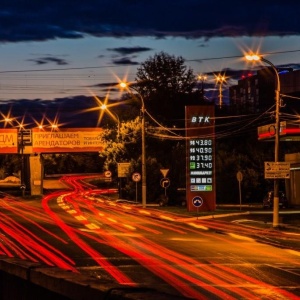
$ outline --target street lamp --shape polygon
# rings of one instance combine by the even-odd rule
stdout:
[[[9,117],[5,117],[5,123],[9,123],[12,126],[14,126],[14,122],[17,122],[19,128],[18,131],[18,153],[20,154],[21,158],[21,173],[20,184],[21,182],[20,188],[22,193],[22,197],[26,196],[25,195],[26,186],[25,177],[25,163],[24,150],[25,146],[24,141],[24,125],[15,120]]]
[[[100,107],[101,110],[106,110],[111,117],[115,119],[117,119],[117,127],[118,125],[117,129],[118,127],[117,135],[117,139],[119,142],[120,130],[120,120],[118,115],[114,113],[111,112],[108,108],[106,104],[102,104]]]
[[[219,83],[219,107],[221,108],[223,103],[222,96],[223,98],[222,93],[222,86],[223,82],[226,82],[226,77],[224,75],[220,75],[219,73],[219,75],[215,77],[216,82]]]
[[[271,66],[276,75],[277,85],[276,83],[275,98],[276,105],[275,122],[275,150],[274,148],[275,156],[275,163],[279,163],[279,149],[280,127],[280,116],[279,118],[280,110],[280,81],[279,74],[276,68],[273,63],[259,55],[246,55],[245,58],[250,61],[261,61]],[[279,226],[279,180],[278,178],[274,178],[274,190],[273,213],[273,227],[276,227],[275,228]]]
[[[147,190],[146,183],[146,160],[145,141],[145,109],[144,100],[141,94],[133,87],[124,82],[122,82],[119,84],[122,89],[126,89],[129,91],[131,89],[135,91],[139,97],[142,105],[141,110],[141,115],[142,121],[141,125],[142,135],[142,204],[143,208],[146,208],[146,188]]]
[[[201,81],[201,90],[202,98],[204,101],[204,82],[207,78],[207,76],[205,75],[199,75],[198,78],[199,81]]]

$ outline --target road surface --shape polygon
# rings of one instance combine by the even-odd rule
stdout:
[[[286,248],[266,241],[275,241],[276,238],[297,240],[300,236],[270,230],[258,229],[218,219],[202,220],[184,218],[149,208],[145,209],[133,204],[109,200],[109,196],[115,194],[115,190],[106,189],[102,190],[86,184],[82,176],[63,178],[66,185],[70,186],[70,190],[55,192],[44,197],[41,202],[27,202],[16,199],[0,199],[0,255],[40,262],[98,278],[100,282],[115,282],[126,286],[151,288],[174,295],[179,295],[194,299],[300,299],[300,252],[296,249]]]

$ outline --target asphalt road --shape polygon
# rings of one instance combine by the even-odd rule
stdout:
[[[259,220],[260,216],[254,213],[209,218],[189,217],[151,208],[143,209],[139,206],[107,200],[108,191],[94,190],[85,186],[78,178],[66,178],[68,185],[73,186],[73,191],[61,191],[43,198],[42,201],[26,201],[0,199],[1,224],[0,229],[0,255],[5,256],[13,256],[28,260],[36,260],[75,272],[79,272],[98,279],[99,283],[114,282],[125,286],[155,289],[172,295],[195,299],[296,299],[300,297],[300,247],[292,247],[299,245],[299,234],[294,231],[273,230],[267,222]],[[292,244],[283,244],[287,241]]]

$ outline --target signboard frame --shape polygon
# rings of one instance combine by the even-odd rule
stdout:
[[[73,152],[98,152],[103,150],[104,146],[101,134],[104,130],[101,128],[61,128],[57,130],[42,130],[38,128],[32,128],[32,153],[50,153]]]
[[[8,129],[4,128],[6,129],[0,129],[0,153],[5,154],[17,154],[18,152],[18,129]]]
[[[128,176],[130,172],[130,168],[131,164],[126,162],[122,162],[124,163],[119,163],[117,164],[118,168],[118,177],[120,178],[124,178]]]
[[[264,162],[264,178],[267,179],[289,179],[290,177],[290,163],[288,162]]]
[[[215,168],[215,110],[214,105],[201,105],[197,106],[185,106],[186,134],[186,191],[187,207],[188,211],[195,211],[196,209],[192,202],[195,197],[199,197],[203,200],[203,204],[196,208],[205,211],[214,211],[216,208],[216,191]]]

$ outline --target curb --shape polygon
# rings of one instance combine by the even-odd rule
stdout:
[[[59,299],[65,299],[80,300],[84,299],[95,300],[107,299],[116,300],[136,300],[140,299],[149,300],[182,300],[191,298],[181,297],[163,293],[149,287],[132,286],[126,286],[103,281],[81,274],[53,267],[44,266],[40,264],[11,258],[0,259],[0,298],[3,300],[8,300],[18,296],[25,300],[38,299],[42,289],[44,299]],[[23,284],[16,284],[21,281]]]

